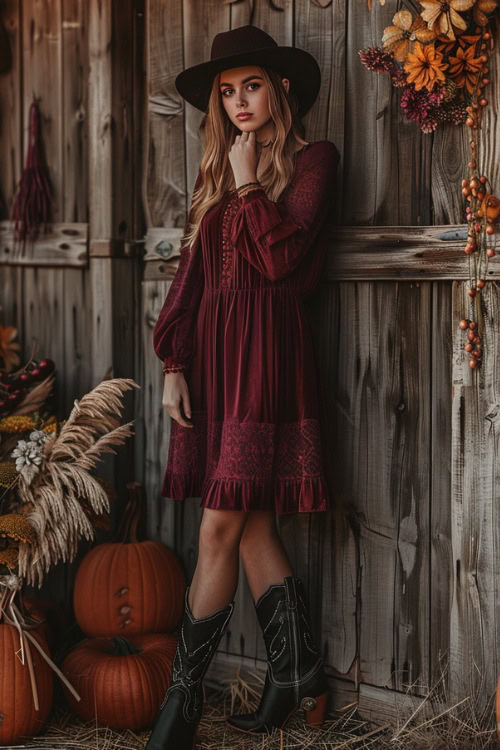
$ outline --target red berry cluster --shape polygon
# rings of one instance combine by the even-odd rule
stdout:
[[[480,303],[481,291],[485,285],[489,258],[495,257],[496,225],[500,212],[500,200],[494,195],[492,186],[486,176],[480,173],[479,132],[482,128],[482,112],[489,103],[483,93],[483,88],[491,83],[487,76],[489,69],[487,65],[489,52],[493,47],[492,36],[489,30],[476,27],[476,33],[481,33],[480,47],[481,53],[478,58],[483,63],[478,74],[472,97],[472,103],[466,107],[467,117],[465,123],[471,131],[470,145],[471,155],[468,163],[469,177],[462,180],[462,194],[465,200],[465,212],[468,225],[467,240],[464,251],[469,257],[469,287],[467,291],[471,305],[471,318],[477,317],[476,313]],[[475,320],[464,319],[459,322],[460,329],[467,330],[468,340],[464,347],[465,351],[472,354],[469,364],[471,368],[476,368],[481,362],[481,337],[479,333],[478,324]]]
[[[37,363],[34,359],[23,369],[13,373],[8,373],[4,371],[0,371],[0,417],[6,416],[24,400],[27,392],[33,384],[46,378],[55,370],[55,364],[53,360],[46,358]]]
[[[477,328],[478,326],[477,322],[466,319],[462,319],[459,324],[459,326],[463,331],[467,330],[467,342],[464,346],[464,350],[472,356],[469,362],[470,367],[474,369],[480,364],[482,355],[481,338],[478,334]]]

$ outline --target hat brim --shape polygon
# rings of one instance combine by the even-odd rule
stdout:
[[[277,46],[248,51],[209,61],[192,66],[179,73],[175,80],[175,85],[178,92],[184,99],[198,109],[206,113],[214,76],[218,73],[231,68],[246,65],[261,65],[271,67],[290,80],[291,84],[291,92],[297,96],[299,117],[303,117],[313,105],[319,93],[321,82],[321,72],[318,64],[313,56],[304,50],[295,47]]]

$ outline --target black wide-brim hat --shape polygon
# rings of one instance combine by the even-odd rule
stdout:
[[[210,60],[190,67],[178,74],[175,80],[176,89],[183,98],[198,109],[206,113],[214,77],[218,73],[231,68],[249,65],[268,66],[290,80],[290,93],[297,97],[299,117],[303,117],[313,105],[319,93],[321,81],[321,73],[318,63],[310,53],[297,47],[279,46],[271,36],[261,29],[252,25],[245,25],[225,32],[217,33],[213,40]]]

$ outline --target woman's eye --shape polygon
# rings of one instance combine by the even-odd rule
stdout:
[[[249,88],[251,86],[255,86],[260,89],[260,85],[256,82],[254,82],[249,84]],[[229,88],[223,91],[223,96],[225,96],[228,92],[232,92],[234,90]],[[254,88],[253,90],[255,90]]]

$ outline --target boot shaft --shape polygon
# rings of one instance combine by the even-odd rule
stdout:
[[[172,678],[174,682],[180,678],[184,682],[191,684],[202,680],[210,664],[212,658],[225,631],[233,612],[234,606],[233,602],[211,614],[200,618],[194,618],[188,602],[189,586],[185,592],[185,608],[178,639],[176,652],[173,664]]]
[[[313,638],[307,599],[302,580],[293,576],[283,578],[283,584],[272,584],[256,603],[257,616],[262,630],[272,676],[277,682],[298,682],[320,662],[321,656]]]

